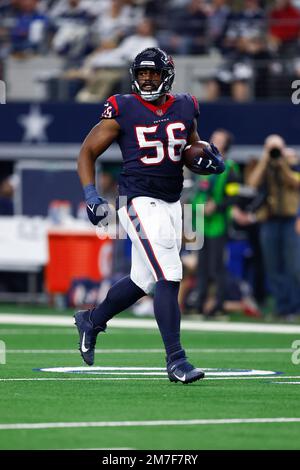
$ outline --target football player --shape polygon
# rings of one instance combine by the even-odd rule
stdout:
[[[170,95],[175,73],[173,59],[159,48],[147,48],[137,55],[131,66],[132,94],[110,96],[105,104],[101,120],[91,131],[83,143],[78,160],[78,171],[84,191],[88,215],[94,225],[107,223],[109,205],[98,193],[95,187],[95,161],[115,140],[119,143],[123,158],[123,169],[119,182],[119,195],[127,202],[118,205],[119,220],[132,241],[132,261],[130,275],[125,277],[112,286],[103,302],[91,310],[77,312],[75,319],[79,334],[81,355],[88,365],[94,364],[94,350],[98,333],[104,331],[111,318],[129,307],[142,297],[154,290],[154,309],[156,319],[166,351],[167,372],[170,381],[188,383],[204,378],[204,372],[189,363],[180,341],[180,312],[178,304],[178,293],[182,272],[180,255],[182,217],[180,199],[183,183],[183,164],[180,156],[185,146],[200,140],[197,130],[198,104],[195,98],[188,94]],[[197,171],[223,172],[224,166],[222,157],[213,145],[207,149],[207,159],[195,158],[195,166],[200,161]]]

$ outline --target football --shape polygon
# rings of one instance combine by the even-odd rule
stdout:
[[[191,166],[193,165],[195,157],[198,157],[207,158],[203,151],[204,148],[210,145],[208,142],[200,140],[196,142],[191,145],[187,145],[184,149],[182,155],[182,159],[184,164],[190,171],[195,172],[195,171]]]

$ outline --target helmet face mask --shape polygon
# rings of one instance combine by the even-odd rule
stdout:
[[[137,55],[130,68],[132,91],[142,97],[146,101],[154,101],[167,93],[171,90],[175,75],[174,64],[172,58],[159,48],[147,48]],[[161,82],[157,89],[152,91],[143,91],[140,86],[138,80],[138,71],[142,69],[152,69],[161,73]]]

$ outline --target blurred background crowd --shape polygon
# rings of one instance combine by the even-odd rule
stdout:
[[[292,82],[300,78],[300,0],[43,0],[0,0],[0,77],[6,84],[7,100],[0,130],[0,301],[54,302],[59,307],[87,305],[101,300],[111,283],[130,269],[130,243],[126,240],[99,240],[88,223],[75,165],[80,143],[86,133],[99,118],[104,100],[111,94],[131,92],[128,65],[142,48],[159,46],[174,56],[176,68],[174,92],[192,92],[200,102],[199,132],[203,139],[214,141],[226,158],[226,171],[220,176],[197,176],[187,171],[182,202],[193,206],[193,222],[198,204],[204,204],[204,247],[199,251],[183,249],[184,278],[180,289],[180,304],[184,314],[207,318],[223,318],[234,312],[256,319],[272,318],[300,322],[300,121],[291,102]],[[97,165],[97,180],[100,193],[114,205],[121,162],[120,152],[113,146]],[[153,314],[152,299],[148,297],[134,307],[135,315]]]
[[[78,0],[0,0],[0,60],[2,64],[2,77],[15,65],[15,60],[22,61],[23,68],[31,68],[36,81],[45,81],[47,85],[46,99],[75,99],[82,102],[98,101],[121,85],[123,91],[128,89],[127,65],[141,48],[157,45],[176,56],[194,56],[192,67],[195,72],[194,80],[203,86],[197,89],[204,99],[212,101],[222,98],[232,97],[235,101],[246,101],[252,98],[276,98],[288,96],[290,81],[300,77],[299,41],[300,25],[300,0],[177,0]],[[52,58],[51,67],[44,63],[41,70],[37,62],[29,62],[37,56]],[[183,73],[187,63],[178,61],[178,73]],[[12,71],[9,80],[16,80]]]
[[[186,274],[181,290],[183,309],[192,301],[198,312],[208,317],[213,317],[240,310],[247,316],[257,318],[262,317],[268,296],[272,295],[273,301],[272,308],[277,318],[293,321],[299,317],[300,300],[300,159],[294,149],[288,147],[281,136],[273,134],[266,137],[261,156],[251,156],[244,165],[239,165],[229,157],[234,135],[224,129],[216,129],[210,139],[221,149],[225,159],[226,171],[219,177],[211,176],[198,176],[191,182],[191,190],[188,190],[186,200],[192,203],[195,213],[197,204],[204,204],[204,246],[198,253],[184,253],[183,257]]]

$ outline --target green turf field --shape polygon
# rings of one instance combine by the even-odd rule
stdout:
[[[241,377],[215,376],[208,372],[206,380],[187,385],[169,383],[165,375],[148,375],[150,371],[143,371],[144,375],[131,375],[125,370],[114,370],[105,375],[43,372],[34,370],[40,368],[82,366],[81,359],[77,351],[77,329],[70,327],[23,325],[1,325],[0,340],[6,341],[6,364],[0,364],[0,449],[61,449],[122,448],[151,450],[204,449],[300,449],[300,365],[294,365],[291,360],[293,341],[300,339],[300,334],[278,334],[183,331],[183,341],[191,362],[200,367],[218,369],[250,369],[284,372],[282,376],[247,376]],[[152,329],[131,329],[111,328],[107,333],[99,336],[95,366],[112,367],[137,367],[164,368],[164,357],[160,337],[157,331]],[[242,422],[246,419],[258,420],[263,418],[299,418],[298,422]],[[45,423],[41,429],[22,428],[7,429],[7,424],[15,425]],[[57,423],[53,428],[49,428],[49,423]],[[243,420],[232,424],[231,419]],[[28,379],[6,381],[2,379]],[[203,420],[216,420],[213,424]],[[200,420],[195,425],[190,420]]]

